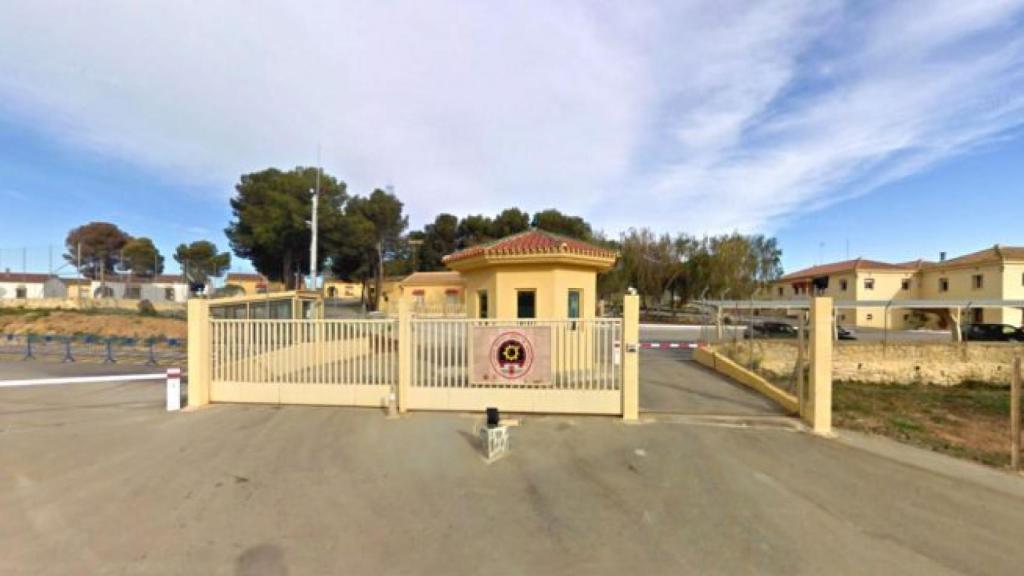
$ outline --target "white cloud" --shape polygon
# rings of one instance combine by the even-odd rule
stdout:
[[[452,0],[430,2],[216,3],[60,2],[7,2],[0,6],[0,109],[40,125],[69,144],[129,159],[169,177],[229,193],[238,174],[270,165],[286,166],[313,162],[320,141],[327,169],[346,180],[358,191],[393,182],[418,223],[440,211],[493,211],[512,204],[533,210],[552,206],[586,214],[610,232],[633,224],[692,231],[770,229],[793,216],[906,175],[999,135],[1022,122],[1024,51],[1019,40],[1020,1],[847,4],[838,1],[606,3],[578,2],[471,3]]]

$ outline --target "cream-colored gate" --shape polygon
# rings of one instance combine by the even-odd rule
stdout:
[[[210,381],[209,400],[215,402],[242,402],[360,406],[386,406],[398,382],[398,321],[386,319],[362,320],[234,320],[210,319]]]
[[[401,391],[404,409],[478,411],[491,407],[514,412],[623,414],[622,378],[622,319],[496,320],[453,318],[412,318],[409,322],[410,384]],[[523,370],[529,370],[530,377],[523,378]]]

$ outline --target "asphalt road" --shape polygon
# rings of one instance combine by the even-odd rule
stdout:
[[[771,400],[692,361],[692,351],[675,349],[663,350],[642,350],[640,358],[640,407],[642,411],[666,413],[716,415],[782,415],[783,411]]]
[[[392,421],[370,409],[218,405],[193,412],[165,413],[160,385],[132,383],[0,390],[0,573],[5,574],[623,574],[1017,574],[1020,569],[1020,543],[1024,541],[1024,484],[1019,478],[883,441],[885,449],[869,451],[849,443],[781,429],[687,424],[685,419],[629,425],[612,418],[526,417],[513,433],[513,453],[490,466],[480,458],[475,432],[481,418],[441,413],[415,413]]]

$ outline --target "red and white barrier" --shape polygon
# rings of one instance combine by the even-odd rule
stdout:
[[[695,349],[700,347],[700,344],[692,342],[641,342],[640,345],[642,349]]]
[[[166,373],[166,378],[167,382],[166,389],[166,411],[176,411],[181,409],[181,368],[169,368]]]
[[[170,368],[164,373],[131,374],[96,376],[9,380],[0,380],[0,388],[70,384],[97,383],[125,382],[165,380],[167,393],[166,406],[168,411],[180,410],[181,406],[180,391],[182,373],[180,368]]]

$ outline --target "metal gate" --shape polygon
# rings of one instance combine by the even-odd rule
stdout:
[[[210,400],[216,402],[242,402],[360,406],[386,406],[398,382],[398,322],[390,319],[358,320],[233,320],[211,319],[210,327]]]
[[[453,318],[412,318],[410,322],[410,383],[401,393],[405,396],[403,403],[408,409],[478,411],[491,407],[514,412],[621,414],[623,410],[621,357],[622,319],[496,320]],[[531,362],[531,368],[543,367],[543,373],[530,381],[515,371],[515,365],[501,367],[495,355],[508,352],[500,347],[502,336],[514,343],[521,339],[531,358],[514,355],[516,361]],[[501,374],[504,369],[512,370],[510,374]]]

